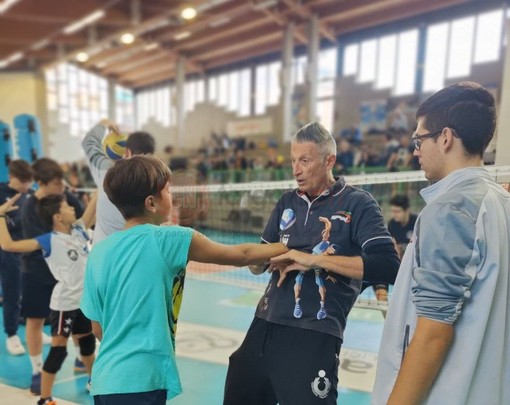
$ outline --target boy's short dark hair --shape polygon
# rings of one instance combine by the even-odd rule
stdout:
[[[420,105],[416,114],[416,118],[425,117],[425,127],[432,133],[441,131],[445,127],[453,129],[461,141],[468,155],[477,155],[481,157],[493,136],[496,123],[496,110],[494,96],[486,89],[475,82],[462,82],[443,89],[434,94]]]
[[[18,160],[13,160],[8,164],[9,176],[10,176],[15,178],[22,182],[26,182],[33,181],[34,177],[32,168],[28,162],[19,158]]]
[[[47,228],[49,230],[53,229],[53,216],[59,212],[61,208],[62,204],[66,199],[65,195],[59,194],[54,194],[41,198],[37,203],[36,210],[37,208],[37,213],[42,222]]]
[[[131,151],[132,155],[153,154],[155,150],[155,141],[153,136],[146,132],[138,131],[130,134],[127,139],[126,144],[126,148]]]
[[[409,208],[410,204],[408,196],[404,195],[394,195],[390,200],[390,205],[402,208],[403,210],[407,210]]]
[[[47,184],[53,180],[58,179],[63,179],[64,175],[63,171],[59,164],[55,161],[51,159],[47,158],[40,158],[33,163],[32,167],[34,174],[34,180],[42,183],[43,184]]]
[[[171,172],[168,166],[159,159],[149,155],[137,155],[130,158],[118,160],[113,167],[108,170],[105,177],[103,185],[105,192],[110,200],[119,210],[126,220],[134,217],[143,216],[145,213],[145,201],[148,196],[158,196],[171,177]]]

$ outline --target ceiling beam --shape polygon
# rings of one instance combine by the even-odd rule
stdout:
[[[297,3],[293,0],[283,0],[284,3],[292,10],[298,13],[300,17],[306,20],[310,19],[313,14],[309,7],[306,6],[299,3]],[[333,31],[328,27],[326,23],[319,21],[319,31],[322,36],[330,40],[331,42],[336,43],[337,41]]]
[[[274,40],[281,40],[283,36],[282,31],[278,31],[264,35],[260,35],[255,38],[226,45],[222,47],[210,49],[209,51],[203,51],[194,53],[190,53],[189,58],[199,60],[203,62],[208,59],[231,53],[248,49],[254,47],[262,46]]]
[[[184,31],[190,32],[192,34],[202,31],[206,31],[211,28],[211,24],[213,24],[221,18],[227,18],[234,19],[247,14],[253,11],[251,3],[247,1],[243,1],[238,5],[221,13],[221,15],[215,14],[206,17],[198,18],[193,22],[188,23],[176,28],[172,28],[168,31],[153,38],[158,41],[163,41],[174,40],[174,36]]]
[[[244,61],[263,55],[265,55],[281,51],[281,40],[278,40],[271,43],[266,44],[262,47],[258,47],[254,49],[247,49],[240,51],[231,53],[227,56],[223,56],[213,59],[204,62],[204,68],[208,70],[226,65]]]
[[[160,59],[165,59],[174,62],[169,57],[167,53],[163,52],[147,52],[145,51],[137,57],[128,61],[119,62],[109,65],[101,71],[104,74],[120,74],[141,66],[149,66],[154,62],[162,60]]]
[[[371,14],[354,18],[350,18],[344,22],[344,19],[335,18],[334,16],[328,17],[329,21],[335,21],[334,27],[337,34],[343,34],[392,22],[445,8],[445,4],[448,6],[465,3],[472,0],[429,0],[426,2],[421,2],[410,7],[408,4],[399,4]],[[334,18],[330,20],[329,18]]]
[[[126,81],[125,83],[132,87],[137,88],[144,87],[150,85],[167,81],[174,79],[176,74],[175,70],[167,70],[160,73],[147,78],[130,81]]]
[[[194,36],[175,44],[175,50],[181,50],[194,48],[206,45],[225,38],[230,38],[235,35],[236,37],[242,33],[255,29],[259,29],[262,32],[266,32],[266,30],[275,27],[274,22],[269,20],[266,16],[256,20],[237,21],[231,25],[229,25],[219,31],[212,33],[204,33],[203,36],[195,38]]]
[[[175,70],[175,63],[159,63],[161,64],[153,65],[150,67],[139,67],[128,72],[120,75],[112,75],[121,81],[136,81],[136,80],[156,75],[163,71],[171,70]]]

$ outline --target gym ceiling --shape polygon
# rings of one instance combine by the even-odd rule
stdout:
[[[306,45],[308,21],[314,15],[318,17],[321,40],[334,44],[341,35],[466,3],[472,3],[476,0],[188,0],[0,0],[0,72],[35,70],[66,61],[134,89],[173,79],[178,58],[184,57],[186,74],[201,73],[272,53],[281,51],[285,26],[290,22],[294,23],[294,45]]]

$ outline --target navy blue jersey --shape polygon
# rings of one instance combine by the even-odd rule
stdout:
[[[44,225],[40,219],[36,207],[38,199],[34,195],[26,201],[21,210],[21,214],[23,237],[26,239],[31,239],[46,233],[51,232],[52,229]],[[40,249],[36,251],[22,254],[22,270],[26,272],[31,272],[43,284],[54,284],[55,280],[49,269]],[[80,218],[83,214],[84,210],[77,198],[70,192],[66,190],[64,193],[66,197],[68,204],[75,208],[76,218]]]
[[[18,240],[22,239],[21,220],[21,208],[28,197],[32,193],[32,189],[26,194],[22,194],[18,200],[15,205],[19,207],[17,210],[14,210],[6,214],[7,216],[7,225],[10,233],[13,240]],[[19,192],[9,187],[8,183],[0,183],[0,204],[2,204],[16,195]]]
[[[313,254],[331,254],[343,256],[360,256],[371,246],[379,244],[393,245],[387,229],[380,208],[375,200],[368,192],[346,184],[342,178],[329,189],[311,201],[307,195],[295,190],[282,196],[275,207],[263,233],[262,238],[266,243],[281,242],[290,248]],[[280,273],[274,272],[258,305],[255,315],[270,322],[322,332],[342,338],[347,316],[355,302],[361,287],[361,281],[346,277],[320,269],[315,269],[302,273],[295,271],[289,273],[280,288],[276,286]],[[329,232],[325,233],[327,226],[331,226]]]

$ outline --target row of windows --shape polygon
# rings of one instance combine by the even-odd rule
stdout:
[[[500,57],[504,16],[504,11],[499,9],[428,26],[426,30],[423,92],[434,91],[444,87],[445,80],[469,76],[473,64],[497,61]],[[369,39],[347,45],[344,50],[342,72],[344,76],[355,76],[358,83],[373,83],[374,89],[390,89],[395,96],[411,94],[415,92],[418,57],[420,40],[418,28],[397,33]]]
[[[108,84],[107,80],[70,64],[61,64],[54,68],[46,70],[47,102],[49,112],[56,112],[56,120],[53,124],[63,124],[68,125],[70,135],[74,137],[82,136],[96,123],[103,118],[108,117]],[[135,128],[133,103],[134,96],[132,91],[116,85],[115,94],[116,119],[127,132]]]
[[[427,26],[424,47],[425,54],[422,92],[434,91],[444,86],[445,79],[469,76],[473,64],[497,61],[500,57],[505,12],[501,9]],[[348,44],[344,49],[342,71],[343,76],[355,76],[358,83],[372,83],[375,89],[390,89],[393,95],[406,95],[415,93],[420,36],[418,28]],[[268,107],[279,104],[281,95],[282,64],[280,60],[246,68],[186,81],[184,88],[184,112],[188,113],[194,110],[197,104],[205,102],[213,103],[241,117],[265,114]],[[61,64],[56,68],[46,71],[49,110],[57,112],[58,122],[69,125],[71,136],[79,136],[108,113],[108,85],[107,80],[68,64]],[[127,131],[135,127],[134,117],[137,117],[136,127],[141,127],[152,120],[166,127],[176,125],[176,92],[173,84],[137,92],[136,97],[129,89],[115,86],[116,118]],[[337,48],[333,47],[319,51],[316,117],[329,129],[333,128],[335,81],[337,74]],[[291,71],[291,86],[295,89],[305,83],[310,73],[306,55],[293,57]]]
[[[265,114],[268,107],[276,105],[280,102],[281,88],[282,63],[278,61],[270,63],[261,64],[253,68],[246,68],[209,76],[205,79],[195,79],[186,82],[184,90],[185,113],[193,110],[197,104],[206,101],[224,108],[240,117]],[[136,96],[137,114],[137,124],[139,128],[152,120],[164,126],[176,125],[175,94],[175,88],[172,84],[138,92]],[[324,101],[330,99],[326,109],[322,104],[317,109],[319,118],[329,129],[332,125],[332,101],[334,94],[334,81],[336,70],[337,52],[336,47],[319,52],[318,77],[320,81],[318,87],[317,97]],[[291,82],[293,87],[304,84],[307,73],[306,55],[293,58],[291,73]],[[205,93],[207,85],[207,96]]]

